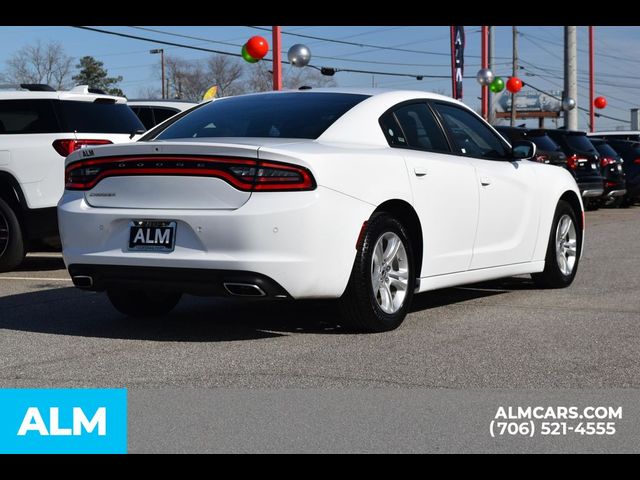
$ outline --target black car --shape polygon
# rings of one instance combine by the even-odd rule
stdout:
[[[585,133],[586,132],[557,129],[545,130],[548,136],[561,147],[563,151],[567,156],[567,168],[574,176],[583,197],[585,208],[592,210],[599,208],[604,191],[604,180],[600,172],[600,155]]]
[[[604,187],[603,204],[611,206],[618,206],[622,205],[626,191],[626,183],[622,157],[606,140],[595,138],[590,138],[590,141],[601,155],[600,165],[601,169],[601,173],[604,178]]]
[[[640,200],[640,142],[611,139],[607,141],[611,146],[622,158],[623,162],[622,166],[626,176],[626,189],[627,191],[622,203],[623,206],[628,206]]]
[[[539,129],[530,129],[521,127],[499,126],[495,126],[496,130],[509,140],[510,143],[521,140],[528,140],[533,142],[537,146],[536,161],[543,163],[566,167],[567,158],[561,147],[552,140],[547,134],[545,130]]]

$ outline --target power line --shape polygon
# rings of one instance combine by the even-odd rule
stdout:
[[[282,35],[287,35],[316,40],[327,42],[360,47],[403,52],[408,53],[412,53],[450,57],[450,53],[435,52],[429,51],[411,49],[407,49],[388,46],[384,46],[365,43],[353,42],[342,40],[331,39],[329,38],[282,31]],[[269,28],[254,26],[249,26],[247,27],[263,31],[271,31],[271,29]],[[465,55],[469,58],[480,58],[480,56],[474,55]],[[508,57],[495,57],[501,59],[508,59]]]
[[[540,93],[542,93],[548,96],[557,100],[562,101],[562,99],[550,93],[536,87],[527,82],[523,82],[523,85],[525,85]],[[631,123],[630,120],[626,120],[613,117],[600,113],[596,113],[596,116],[620,122]],[[589,110],[583,107],[578,107],[577,106],[578,110],[588,112]]]

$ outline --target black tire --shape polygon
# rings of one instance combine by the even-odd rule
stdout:
[[[588,211],[596,211],[600,208],[601,202],[600,204],[601,200],[599,199],[586,199],[584,203],[585,210]]]
[[[618,196],[620,197],[616,197],[610,201],[607,205],[607,207],[612,208],[622,208],[624,204],[624,197],[622,196]]]
[[[413,296],[416,278],[413,248],[405,227],[397,220],[387,213],[376,213],[370,219],[358,250],[348,285],[339,302],[341,315],[346,327],[359,331],[368,332],[381,332],[395,329],[402,323],[409,310]],[[406,254],[407,281],[406,293],[398,310],[392,313],[386,313],[379,304],[373,289],[372,272],[372,259],[375,247],[379,239],[389,233],[395,234],[400,240]],[[393,287],[389,286],[389,291],[393,292]],[[395,295],[399,294],[396,288]]]
[[[0,198],[0,272],[5,272],[13,270],[21,264],[25,258],[26,252],[22,229],[19,221],[13,209],[4,199]]]
[[[153,292],[138,290],[114,289],[108,289],[107,294],[109,299],[116,310],[125,315],[131,317],[140,317],[142,318],[163,316],[172,311],[181,299],[182,294],[170,292]]]
[[[545,268],[543,272],[537,273],[531,275],[534,282],[539,288],[564,288],[569,286],[573,281],[578,270],[581,252],[583,232],[578,221],[576,213],[569,203],[562,200],[558,204],[554,217],[550,234],[545,261]],[[566,214],[572,219],[576,234],[576,250],[575,263],[571,272],[567,275],[562,272],[556,253],[556,235],[559,222]]]

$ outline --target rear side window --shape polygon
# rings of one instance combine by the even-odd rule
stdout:
[[[379,122],[382,130],[390,146],[395,147],[406,147],[408,146],[401,129],[396,119],[392,113],[387,113],[380,118]]]
[[[25,134],[48,133],[57,133],[61,132],[60,126],[55,114],[52,101],[44,99],[42,100],[6,100],[0,101],[0,134]]]
[[[128,105],[124,104],[110,103],[100,103],[80,101],[60,101],[58,102],[62,122],[65,131],[83,133],[112,133],[129,134],[136,131],[145,130],[144,126]]]
[[[447,141],[440,127],[437,123],[431,112],[425,103],[416,103],[403,106],[396,109],[394,113],[402,128],[408,147],[422,150],[448,152],[449,149]]]
[[[149,107],[145,107],[139,106],[137,107],[131,107],[134,112],[138,117],[143,124],[146,129],[154,128],[155,124],[152,109]]]
[[[484,122],[471,113],[459,107],[442,103],[436,103],[435,107],[442,117],[444,122],[450,131],[456,142],[460,154],[468,156],[486,159],[504,159],[508,158],[508,153],[507,148],[499,138]]]
[[[155,123],[154,125],[161,123],[167,119],[179,113],[179,110],[167,108],[154,107],[153,112],[154,110]],[[151,127],[146,127],[149,128]]]
[[[156,138],[161,140],[180,138],[227,137],[264,137],[316,139],[339,118],[350,109],[367,98],[367,95],[317,92],[288,92],[245,95],[220,99],[203,106],[187,114],[166,128]]]

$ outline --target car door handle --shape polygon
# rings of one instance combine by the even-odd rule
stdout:
[[[423,177],[423,176],[427,175],[427,171],[425,168],[421,167],[414,167],[414,174],[419,177]]]
[[[480,178],[480,182],[482,186],[487,186],[491,185],[492,182],[490,178],[486,176],[481,176]]]

